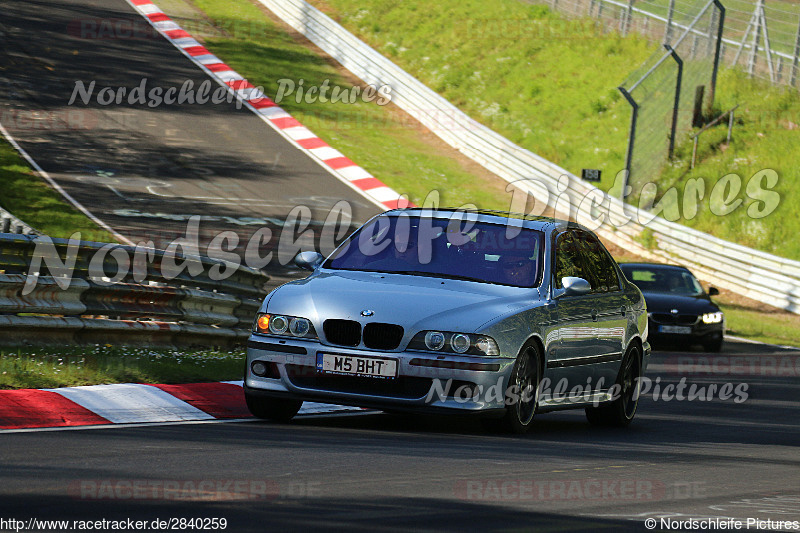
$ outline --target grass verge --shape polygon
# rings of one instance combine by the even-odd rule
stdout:
[[[228,351],[202,350],[186,350],[95,345],[61,347],[0,349],[0,389],[47,388],[116,383],[156,383],[160,384],[222,381],[242,379],[245,349]]]
[[[631,109],[615,88],[658,47],[636,35],[625,38],[614,32],[602,34],[592,19],[568,20],[542,6],[507,0],[487,3],[479,0],[444,0],[432,3],[424,0],[311,0],[312,4],[326,12],[353,33],[453,103],[463,111],[509,139],[580,176],[581,168],[595,168],[604,171],[600,187],[608,191],[624,163]],[[748,78],[737,71],[721,70],[715,107],[720,111],[739,105],[732,143],[725,144],[725,123],[701,136],[698,166],[690,170],[691,142],[680,138],[676,159],[658,176],[648,177],[665,197],[667,218],[711,234],[785,257],[800,259],[800,218],[791,215],[800,209],[800,197],[795,190],[800,178],[800,101],[795,90]],[[746,194],[746,183],[762,169],[774,169],[780,177],[773,190],[781,196],[779,206],[764,219],[751,216],[749,208],[759,209],[760,201]],[[743,182],[741,189],[722,191],[732,195],[729,203],[742,202],[730,213],[708,206],[712,188],[723,177],[734,172]],[[691,178],[705,179],[705,195],[695,209],[684,210],[684,183]]]
[[[79,231],[83,240],[103,242],[117,242],[112,235],[99,227],[70,204],[56,191],[35,174],[28,164],[5,139],[0,138],[0,188],[3,192],[0,198],[0,206],[37,230],[52,237],[69,238],[74,232]]]

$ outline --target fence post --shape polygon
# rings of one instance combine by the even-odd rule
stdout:
[[[665,30],[664,44],[669,46],[671,39],[672,27],[672,23],[674,15],[675,5],[675,0],[669,0],[668,12]]]
[[[624,201],[626,191],[630,180],[632,160],[634,145],[639,106],[629,93],[624,87],[620,86],[618,89],[629,103],[632,107],[632,113],[628,147],[627,146],[626,163],[626,173],[622,189],[622,200]]]
[[[775,71],[772,59],[772,50],[768,31],[767,20],[763,0],[761,0],[761,9],[760,14],[762,22],[761,26],[767,60],[771,82],[775,84]]]
[[[710,88],[708,100],[708,108],[709,114],[711,114],[715,98],[716,86],[720,60],[722,55],[724,23],[725,23],[726,11],[720,0],[715,0],[715,5],[719,11],[719,19],[715,49],[715,55],[713,65],[712,74],[710,82]]]
[[[798,28],[796,36],[795,46],[794,53],[793,61],[791,70],[791,74],[790,85],[793,86],[796,84],[798,72],[798,64],[800,61],[800,18],[799,16]]]
[[[623,37],[627,35],[630,29],[632,16],[632,9],[634,0],[628,0],[627,9],[625,13],[624,24]]]
[[[669,45],[665,44],[664,47],[669,52],[676,63],[678,68],[676,83],[674,102],[672,118],[672,125],[670,135],[668,156],[671,160],[674,154],[675,142],[679,116],[679,106],[682,80],[683,70],[683,61],[674,49]]]
[[[703,85],[696,86],[694,105],[692,121],[692,127],[702,127],[704,122],[702,109],[703,105],[704,92],[705,86]]]
[[[761,34],[762,15],[763,5],[763,0],[758,0],[754,13],[755,25],[750,58],[748,64],[748,75],[752,77],[754,74]]]

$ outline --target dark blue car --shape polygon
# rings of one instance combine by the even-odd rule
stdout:
[[[619,265],[625,276],[641,290],[646,301],[648,313],[649,338],[655,343],[659,341],[670,341],[686,345],[701,344],[708,352],[717,352],[721,350],[724,340],[725,318],[719,307],[709,298],[720,293],[716,288],[710,287],[708,292],[704,291],[696,277],[687,269],[682,266],[641,263],[627,263]]]

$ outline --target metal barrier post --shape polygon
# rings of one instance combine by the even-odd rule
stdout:
[[[632,113],[628,147],[626,157],[626,173],[621,193],[623,200],[630,180],[631,169],[635,137],[639,106],[629,93],[624,87],[620,86],[618,89],[629,103],[632,107]]]
[[[673,109],[668,155],[669,158],[672,158],[674,154],[675,143],[678,124],[679,112],[679,107],[683,70],[683,61],[674,49],[669,45],[665,44],[664,46],[671,56],[676,62],[678,68]]]
[[[710,92],[708,100],[708,110],[710,115],[714,103],[719,65],[722,53],[722,44],[724,27],[726,11],[720,0],[715,0],[714,3],[720,13],[719,20],[713,67],[710,85]]]

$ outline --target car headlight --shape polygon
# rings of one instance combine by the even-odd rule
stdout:
[[[300,338],[317,338],[316,330],[307,318],[273,314],[260,313],[256,315],[253,327],[253,332],[262,334],[297,337]]]
[[[704,324],[714,324],[722,322],[724,316],[722,312],[715,312],[713,313],[706,313],[702,315],[702,320]]]
[[[488,336],[456,332],[422,331],[415,335],[409,344],[408,349],[422,351],[444,352],[471,355],[487,355],[494,356],[499,355],[499,349],[494,339]]]

